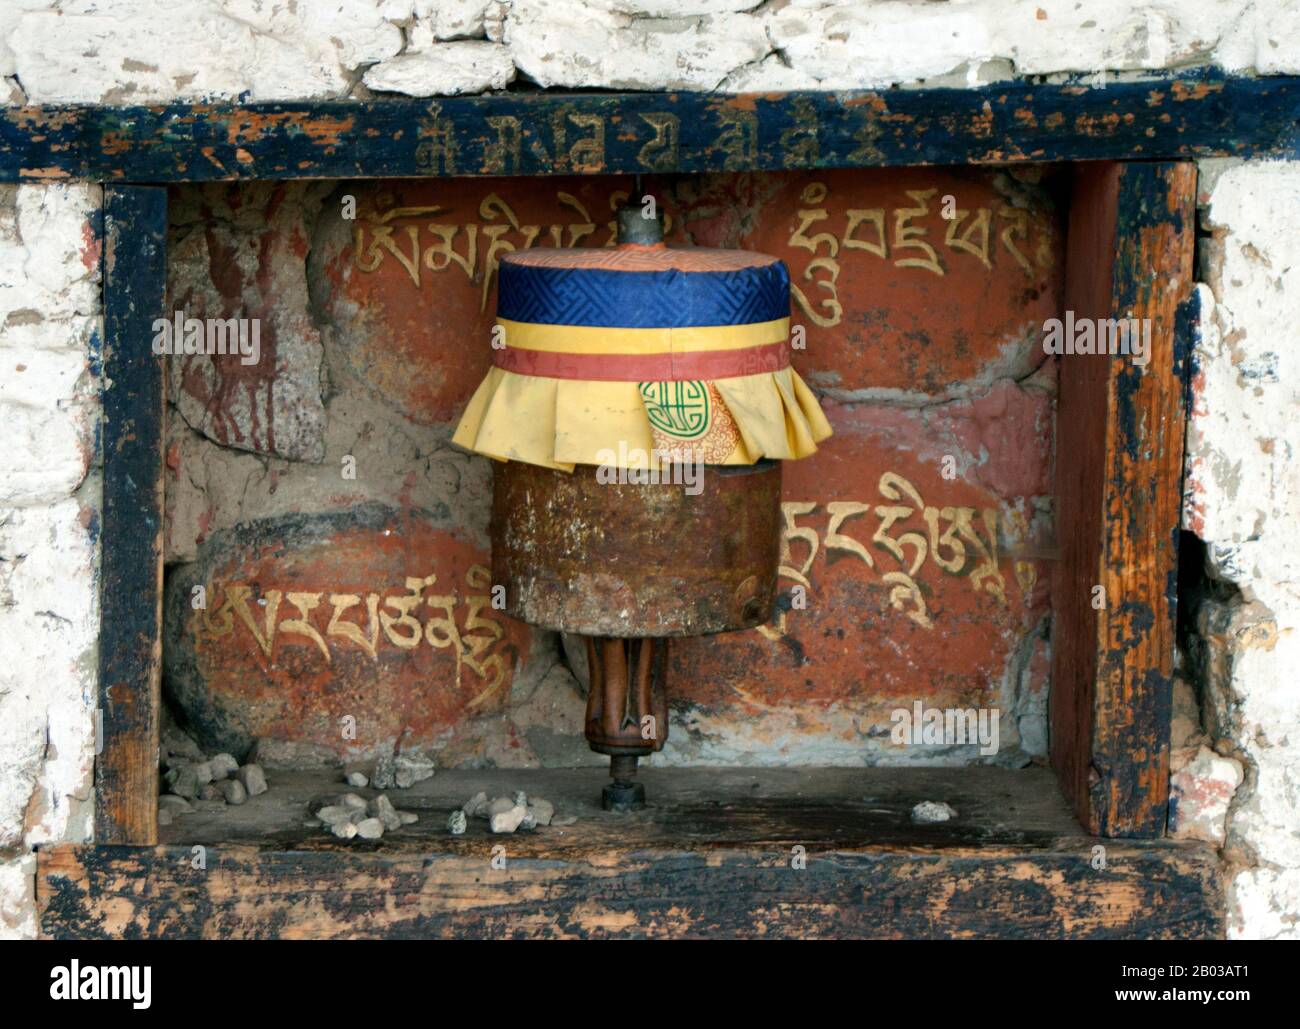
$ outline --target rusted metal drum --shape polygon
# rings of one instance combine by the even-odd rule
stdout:
[[[655,637],[699,635],[751,628],[771,618],[776,595],[779,557],[781,462],[764,460],[752,465],[704,466],[698,484],[600,482],[600,469],[587,464],[567,473],[514,461],[496,465],[492,521],[492,580],[506,586],[505,609],[510,616],[550,629],[601,637]]]

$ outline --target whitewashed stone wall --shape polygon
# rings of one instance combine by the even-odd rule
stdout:
[[[1204,701],[1205,727],[1220,754],[1241,761],[1246,776],[1227,813],[1227,858],[1232,875],[1229,896],[1230,931],[1236,936],[1300,938],[1300,548],[1295,540],[1300,518],[1300,162],[1204,162],[1201,176],[1202,228],[1212,234],[1201,249],[1206,315],[1197,360],[1185,493],[1185,526],[1207,542],[1209,575],[1238,590],[1201,606],[1198,627],[1209,652]]]
[[[882,0],[295,0],[7,0],[0,8],[0,69],[16,101],[138,103],[218,97],[254,100],[364,96],[376,90],[424,97],[502,88],[517,76],[542,86],[704,90],[835,89],[935,82],[969,83],[1031,75],[1134,71],[1213,63],[1233,71],[1272,74],[1300,71],[1300,6],[1290,0]]]
[[[0,422],[6,437],[0,449],[0,937],[34,933],[32,847],[47,842],[91,838],[98,617],[97,573],[100,494],[98,473],[100,301],[100,188],[88,185],[0,186]]]
[[[0,6],[0,102],[130,104],[217,98],[259,100],[455,94],[504,88],[515,81],[546,87],[743,90],[973,84],[1025,76],[1112,75],[1213,64],[1239,74],[1300,74],[1300,3],[1295,0],[947,0],[58,0],[5,0]],[[1177,788],[1184,800],[1183,831],[1225,839],[1233,936],[1300,936],[1300,674],[1299,486],[1300,402],[1300,165],[1296,164],[1205,162],[1202,171],[1206,311],[1189,448],[1186,526],[1210,543],[1210,572],[1225,584],[1224,596],[1201,606],[1201,631],[1212,657],[1200,715],[1191,706]],[[0,187],[0,421],[9,436],[0,451],[0,937],[35,934],[32,847],[46,841],[88,839],[91,829],[98,560],[98,189],[86,184]]]

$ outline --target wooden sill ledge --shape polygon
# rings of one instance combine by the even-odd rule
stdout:
[[[59,938],[130,937],[186,938],[481,937],[537,938],[700,937],[1207,938],[1223,934],[1223,903],[1215,851],[1206,844],[1092,838],[1081,834],[1048,769],[667,769],[650,767],[643,774],[651,804],[644,812],[619,816],[598,809],[602,769],[445,771],[409,790],[389,793],[398,808],[419,812],[420,821],[375,841],[343,841],[304,823],[311,798],[348,791],[327,776],[303,773],[272,774],[272,791],[239,807],[185,816],[166,828],[157,847],[59,845],[40,852],[37,890],[43,934]],[[447,833],[446,814],[481,789],[493,797],[518,789],[544,797],[577,823],[494,837],[479,819],[459,838]],[[959,812],[951,822],[916,826],[909,813],[920,800],[945,800]],[[795,846],[804,847],[806,868],[792,868]],[[496,846],[504,847],[505,868],[491,866]],[[1105,868],[1097,868],[1097,845],[1105,848]],[[199,845],[207,868],[193,867]]]

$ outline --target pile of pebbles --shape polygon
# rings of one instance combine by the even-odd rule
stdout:
[[[349,765],[345,770],[345,781],[355,788],[371,787],[382,790],[408,788],[433,776],[435,767],[432,761],[411,755],[383,756],[371,766],[359,766]]]
[[[381,838],[384,832],[417,822],[419,817],[413,812],[397,810],[387,796],[381,794],[368,801],[355,793],[347,793],[332,799],[319,802],[312,812],[315,818],[338,838],[374,840]]]
[[[501,795],[489,801],[486,792],[480,791],[460,808],[452,812],[448,820],[448,829],[454,836],[466,833],[469,818],[481,818],[487,820],[490,832],[498,834],[513,833],[520,829],[531,830],[541,826],[574,824],[577,818],[573,816],[556,817],[553,803],[539,797],[528,797],[524,791],[517,791],[511,796]]]
[[[169,825],[176,817],[193,811],[195,802],[215,802],[225,805],[238,805],[269,790],[266,776],[260,765],[253,763],[241,765],[231,754],[223,752],[207,757],[189,737],[171,735],[165,742],[162,762],[165,793],[159,798],[158,817],[160,825]]]

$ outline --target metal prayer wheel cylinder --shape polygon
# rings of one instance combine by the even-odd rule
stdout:
[[[648,484],[601,482],[597,466],[577,466],[569,473],[514,461],[495,466],[492,520],[492,582],[505,585],[505,611],[513,617],[549,629],[597,637],[661,637],[703,635],[751,628],[770,619],[776,596],[779,558],[781,463],[765,459],[753,465],[705,466],[696,491],[668,482]]]
[[[624,811],[644,805],[644,787],[635,780],[638,759],[662,749],[668,733],[667,637],[700,635],[751,628],[769,619],[775,602],[779,556],[781,465],[776,460],[741,466],[696,466],[701,476],[690,487],[673,479],[652,483],[604,481],[598,466],[578,466],[570,473],[513,461],[495,466],[491,529],[493,582],[505,585],[505,613],[534,625],[585,637],[589,680],[585,735],[593,751],[611,756],[611,781],[601,793],[606,809]]]

